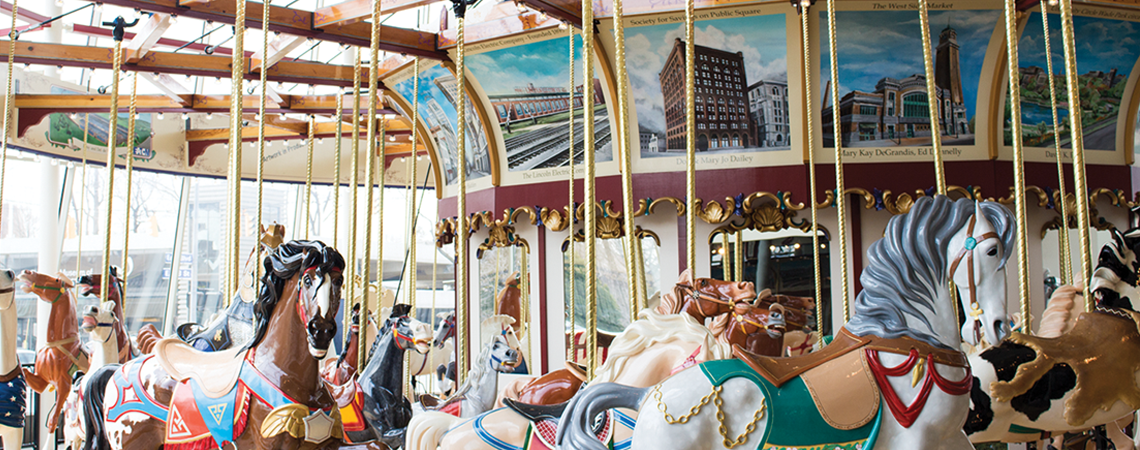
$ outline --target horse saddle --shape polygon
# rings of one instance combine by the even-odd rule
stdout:
[[[244,293],[224,311],[222,315],[204,327],[195,323],[184,323],[175,329],[178,337],[200,351],[214,352],[240,346],[252,339],[254,330],[253,323],[253,301],[246,298]]]
[[[239,378],[247,350],[241,347],[219,352],[205,352],[197,350],[186,343],[176,339],[167,338],[155,343],[154,352],[158,361],[171,377],[179,381],[194,380],[202,390],[204,395],[211,398],[219,398],[229,393]]]
[[[544,420],[559,420],[569,403],[568,401],[553,405],[535,405],[519,402],[513,399],[508,398],[504,398],[503,402],[505,406],[532,422],[540,422]]]

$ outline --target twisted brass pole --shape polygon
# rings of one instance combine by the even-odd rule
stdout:
[[[634,243],[636,236],[634,223],[635,219],[633,206],[632,161],[629,131],[626,57],[622,0],[613,0],[614,15],[613,20],[613,30],[615,37],[615,62],[617,83],[617,148],[621,163],[622,185],[622,200],[625,258],[629,300],[629,319],[631,323],[637,320],[638,308],[642,295],[636,261],[637,254]]]
[[[457,316],[457,335],[456,339],[457,367],[457,383],[461,385],[466,378],[469,365],[468,333],[469,328],[468,317],[468,244],[469,228],[466,199],[467,190],[466,143],[466,85],[465,62],[465,15],[461,9],[456,15],[458,20],[456,69],[457,75],[457,156],[458,176],[457,211],[456,272],[457,300],[456,308]]]
[[[850,320],[849,291],[850,287],[847,251],[848,246],[847,238],[846,198],[843,165],[843,157],[841,123],[841,117],[839,113],[840,97],[838,91],[839,85],[837,48],[835,0],[828,0],[827,4],[828,12],[828,27],[830,66],[833,137],[835,152],[837,226],[838,235],[841,277],[841,291],[840,296],[844,323]]]
[[[333,193],[334,215],[333,213],[332,241],[334,246],[339,246],[338,236],[339,232],[340,193],[341,173],[342,128],[343,98],[343,91],[338,87],[335,103],[335,121],[336,129],[334,137],[335,148],[334,153]]]
[[[417,265],[416,232],[415,225],[417,221],[417,210],[415,202],[417,171],[417,148],[418,128],[414,125],[418,123],[419,71],[419,57],[416,56],[413,67],[413,84],[412,133],[411,141],[412,149],[408,164],[408,199],[407,203],[408,213],[408,249],[407,253],[408,265],[408,303],[411,308],[409,314],[414,317],[416,301],[417,279]],[[415,398],[411,383],[411,376],[410,359],[405,358],[405,391],[410,401]]]
[[[575,144],[574,140],[575,132],[575,104],[575,80],[574,76],[575,66],[575,27],[567,26],[568,31],[569,53],[569,153],[568,163],[569,183],[568,188],[569,196],[567,208],[568,217],[569,246],[568,250],[569,266],[569,290],[568,313],[569,320],[568,339],[568,360],[577,362],[577,354],[575,348],[576,319],[575,315],[576,303],[576,273],[575,250],[576,245],[574,241],[575,227],[575,175],[574,160]]]
[[[814,285],[817,307],[816,320],[817,332],[824,333],[823,314],[819,311],[823,296],[822,282],[818,220],[818,206],[816,198],[816,182],[814,148],[814,113],[809,107],[805,116],[806,124],[806,130],[805,137],[808,160],[809,189],[808,200],[810,204]],[[800,16],[804,75],[805,97],[807,105],[814,105],[812,92],[809,23],[809,14],[810,2],[801,2]]]
[[[228,205],[231,219],[229,254],[229,288],[227,294],[230,304],[239,293],[240,267],[241,205],[242,154],[243,98],[242,82],[245,68],[244,41],[246,14],[246,0],[237,0],[234,23],[233,50],[231,61],[230,149],[231,155],[230,165],[231,169],[230,182],[232,204]],[[268,9],[268,4],[262,7]],[[264,116],[258,119],[264,121]],[[261,263],[254,266],[260,267]]]
[[[78,206],[77,225],[77,245],[76,268],[76,277],[81,276],[82,258],[83,224],[84,223],[85,197],[86,178],[88,166],[88,150],[89,128],[89,113],[84,113],[84,136],[82,144],[82,165],[80,181],[81,193]],[[0,174],[1,179],[3,174]]]
[[[3,128],[0,132],[0,167],[0,201],[3,197],[3,188],[5,175],[10,126],[12,125],[12,112],[14,108],[13,75],[14,59],[18,34],[16,26],[19,8],[17,0],[12,0],[11,13],[11,23],[9,35],[7,74],[6,80],[4,104]],[[112,120],[116,120],[117,112],[117,97],[112,97]],[[116,82],[114,86],[117,92],[118,63],[114,67],[116,73],[112,76]],[[104,271],[108,263],[109,255],[105,255]],[[120,42],[116,40],[116,56],[120,47]],[[107,291],[105,283],[102,288],[104,293]],[[2,208],[0,208],[0,216],[2,216]],[[108,161],[113,161],[109,156]],[[109,164],[109,168],[114,167]]]
[[[267,92],[268,88],[267,83],[269,40],[269,15],[271,0],[264,0],[262,7],[262,55],[259,70],[259,97],[258,136],[256,168],[256,219],[254,227],[255,231],[255,254],[260,259],[260,231],[263,219],[263,206],[264,166],[266,139],[265,124],[268,119],[266,115]],[[254,292],[258,292],[256,288],[262,276],[263,265],[260,260],[255,262],[253,283],[255,287]],[[304,234],[306,241],[308,238],[308,198],[306,198],[306,212]],[[311,156],[311,134],[310,136],[310,152]]]
[[[1040,1],[1043,30],[1043,38],[1048,75],[1048,82],[1054,134],[1054,146],[1058,176],[1058,198],[1055,206],[1060,212],[1063,225],[1059,227],[1060,285],[1072,283],[1072,265],[1068,226],[1069,222],[1069,213],[1067,209],[1067,199],[1065,178],[1060,140],[1060,126],[1058,116],[1057,94],[1051,52],[1049,21],[1047,7],[1047,1]]]
[[[933,54],[930,42],[930,30],[927,0],[918,0],[923,51],[926,88],[928,99],[928,111],[930,118],[930,130],[932,141],[932,151],[935,162],[936,186],[938,195],[946,195],[947,191],[941,147],[941,129],[939,121],[939,104],[934,74],[933,59]],[[838,109],[838,105],[834,105],[834,109]]]
[[[360,175],[359,170],[360,117],[361,49],[357,46],[354,62],[354,75],[352,115],[352,137],[350,143],[352,184],[351,195],[351,209],[354,215],[350,223],[349,246],[351,275],[350,290],[350,298],[356,299],[356,281],[361,280],[360,304],[361,318],[361,328],[358,362],[358,367],[364,367],[363,362],[366,356],[367,349],[365,344],[369,315],[367,307],[368,273],[361,275],[358,270],[360,264],[357,260],[358,222],[356,214],[359,214]],[[365,181],[366,185],[371,181]]]
[[[594,34],[593,1],[582,1],[583,70],[584,146],[584,165],[585,169],[584,190],[585,225],[584,230],[585,249],[586,305],[586,340],[587,380],[594,380],[597,366],[597,299],[596,248],[597,211],[595,177],[595,134],[593,98],[594,94],[593,69],[590,59],[593,54]]]
[[[134,151],[136,147],[135,131],[137,115],[137,85],[138,71],[132,75],[131,97],[130,95],[128,117],[127,148],[125,169],[126,175],[126,185],[124,221],[124,240],[122,253],[120,278],[124,293],[128,280],[129,243],[131,228],[131,207]],[[127,300],[123,297],[122,301]]]
[[[696,191],[695,187],[696,179],[696,131],[695,108],[695,32],[694,28],[695,14],[695,0],[686,0],[685,7],[685,32],[686,40],[685,55],[686,63],[685,88],[686,156],[686,267],[694,280],[697,276],[695,245]]]
[[[1022,333],[1032,334],[1028,285],[1028,253],[1026,239],[1027,228],[1026,217],[1023,142],[1020,101],[1020,79],[1016,16],[1017,12],[1014,0],[1004,0],[1004,21],[1006,36],[1009,85],[1009,101],[1011,105],[1011,113],[1014,177],[1015,202],[1017,229],[1017,248],[1020,304],[1022,319]],[[981,314],[981,309],[973,309],[969,314],[976,317]]]
[[[1089,206],[1084,154],[1082,116],[1083,110],[1079,93],[1079,79],[1076,71],[1077,67],[1073,23],[1072,0],[1060,0],[1060,4],[1063,44],[1066,67],[1066,81],[1068,94],[1071,141],[1073,156],[1074,186],[1078,218],[1078,230],[1080,243],[1082,268],[1081,279],[1084,283],[1083,293],[1086,303],[1086,311],[1093,311],[1096,304],[1089,291],[1090,278],[1093,268],[1091,257]]]
[[[312,177],[313,167],[314,145],[315,115],[309,115],[309,119],[307,125],[307,153],[305,191],[305,239],[310,240],[310,231],[312,218],[311,214],[312,192]]]
[[[369,101],[367,118],[368,122],[368,159],[366,163],[367,181],[366,203],[368,208],[368,214],[365,220],[365,258],[364,265],[365,293],[365,308],[361,309],[367,312],[367,290],[370,285],[370,259],[373,188],[375,182],[373,169],[374,159],[379,158],[378,174],[381,186],[377,203],[377,220],[380,230],[380,236],[383,236],[383,205],[384,197],[383,182],[385,175],[384,146],[383,140],[386,129],[386,120],[376,117],[379,100],[378,86],[379,46],[381,27],[381,0],[373,0],[372,19],[370,42],[370,55],[368,78]],[[376,292],[378,304],[382,295],[383,267],[383,239],[377,239],[378,271]],[[362,358],[359,367],[364,367],[364,362]],[[379,303],[376,310],[379,311]]]
[[[121,40],[116,38],[112,58],[111,104],[110,108],[107,147],[107,198],[105,210],[104,237],[103,255],[101,269],[105,273],[101,278],[101,302],[108,302],[110,276],[107,271],[110,265],[112,212],[115,163],[118,117],[118,93],[122,59]],[[6,105],[11,106],[11,72],[10,70],[7,93]],[[4,132],[5,136],[4,143],[6,153],[8,127],[4,126]],[[9,108],[6,117],[11,114],[11,108]],[[16,15],[14,6],[13,16]]]

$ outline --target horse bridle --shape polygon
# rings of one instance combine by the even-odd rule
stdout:
[[[46,291],[50,290],[57,291],[57,296],[48,303],[54,304],[57,301],[64,295],[65,291],[63,287],[40,285],[32,283],[32,288]]]
[[[963,258],[966,260],[968,279],[969,304],[971,309],[968,314],[974,319],[974,326],[975,336],[977,340],[981,341],[981,322],[979,318],[984,312],[977,301],[973,261],[973,250],[981,243],[990,239],[999,239],[998,233],[992,231],[984,233],[975,237],[973,234],[977,216],[975,213],[970,219],[966,232],[967,236],[962,249],[958,253],[954,259],[950,267],[949,273],[952,277]]]
[[[681,288],[687,289],[689,293],[688,297],[694,300],[700,299],[715,303],[732,307],[737,303],[736,299],[732,299],[731,301],[719,299],[700,292],[694,287],[690,285],[682,283],[676,283],[675,286]]]

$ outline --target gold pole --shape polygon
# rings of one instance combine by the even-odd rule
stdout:
[[[365,204],[364,245],[362,267],[363,284],[362,311],[368,312],[368,291],[372,289],[376,290],[378,303],[382,295],[382,271],[383,257],[379,257],[377,286],[373,286],[370,279],[371,265],[371,237],[373,206],[373,199],[375,180],[374,154],[370,149],[366,159]],[[366,362],[364,358],[366,356],[364,346],[361,346],[362,357],[357,367],[365,367]],[[369,124],[369,137],[373,137],[374,125]],[[382,139],[385,125],[385,121],[380,121],[381,135]],[[369,122],[376,122],[374,119]],[[379,304],[376,309],[379,311]]]
[[[1089,281],[1093,268],[1091,258],[1091,246],[1089,232],[1088,190],[1086,180],[1083,139],[1082,115],[1083,111],[1079,94],[1079,81],[1077,73],[1077,66],[1073,25],[1072,0],[1060,0],[1061,19],[1064,53],[1066,65],[1066,80],[1070,110],[1069,116],[1071,124],[1070,128],[1073,156],[1074,186],[1078,216],[1078,230],[1080,242],[1082,270],[1081,279],[1084,283],[1083,295],[1086,301],[1086,311],[1094,311],[1095,303],[1089,292]]]
[[[137,102],[137,85],[138,71],[132,75],[132,83],[128,117],[127,149],[125,170],[126,174],[126,187],[124,221],[124,239],[121,264],[121,282],[125,293],[128,276],[127,269],[129,257],[129,240],[131,229],[131,206],[134,151],[136,144],[135,134]]]
[[[82,166],[80,184],[81,193],[79,203],[77,221],[77,246],[76,269],[76,277],[81,276],[82,256],[83,225],[84,219],[84,207],[86,179],[88,164],[89,113],[85,113],[84,118],[84,136],[82,146]]]
[[[430,320],[433,325],[433,332],[436,316],[437,280],[437,265],[439,249],[433,246],[432,251],[433,256],[432,265],[432,292],[430,316]],[[431,345],[427,357],[427,362],[434,362],[434,357],[435,345]],[[429,392],[435,392],[435,376],[429,376]],[[439,208],[437,203],[437,212],[436,217],[439,218]]]
[[[349,222],[350,228],[348,237],[349,271],[348,295],[351,301],[355,301],[356,293],[356,281],[362,277],[358,272],[357,249],[358,235],[357,231],[358,223],[360,184],[359,161],[360,111],[361,51],[358,46],[355,51],[353,79],[352,116],[352,130],[350,144],[351,159],[350,166],[351,177],[350,200],[352,216]],[[358,362],[358,367],[364,367],[359,363],[364,359],[366,352],[365,342],[369,316],[367,309],[367,286],[366,282],[361,285],[361,299],[359,304],[361,308],[360,339]]]
[[[824,328],[823,317],[819,310],[822,299],[822,278],[820,264],[818,221],[818,207],[816,199],[816,183],[814,149],[814,136],[813,111],[809,110],[805,115],[806,121],[806,146],[808,157],[809,191],[808,199],[811,209],[811,226],[814,282],[815,286],[815,298],[817,302],[816,324],[818,333],[823,333]],[[810,2],[804,1],[800,5],[802,47],[803,59],[805,95],[807,105],[814,105],[812,93],[809,24],[809,14]]]
[[[16,43],[18,36],[16,29],[18,10],[18,0],[13,0],[11,10],[11,22],[9,38],[7,73],[4,104],[3,128],[0,132],[0,201],[3,197],[4,176],[6,172],[6,166],[9,132],[12,121],[12,112],[14,108],[13,71]],[[120,42],[116,41],[116,54],[113,60],[115,61],[114,88],[117,93],[118,68],[121,63],[119,54]],[[117,96],[113,96],[111,114],[113,122],[117,113]],[[109,255],[104,255],[104,271],[109,261]],[[102,288],[105,298],[107,287],[105,283]],[[110,163],[108,171],[113,171],[113,167]],[[108,161],[113,161],[109,156]],[[0,213],[2,213],[2,207],[0,207]],[[113,129],[109,132],[114,133]]]
[[[613,27],[616,48],[615,61],[617,84],[617,149],[621,159],[623,216],[625,240],[625,258],[628,288],[630,322],[636,321],[641,292],[636,262],[634,221],[631,147],[628,136],[628,104],[626,84],[627,78],[622,0],[613,0],[614,15],[613,20]]]
[[[255,252],[260,260],[259,250],[260,246],[260,231],[263,219],[263,194],[265,149],[266,141],[265,124],[268,119],[266,115],[267,85],[267,78],[269,53],[269,15],[271,0],[264,0],[262,7],[262,56],[259,71],[259,86],[258,147],[256,165],[256,195]],[[263,265],[259,261],[255,263],[253,283],[256,292],[262,276]],[[311,176],[311,139],[312,125],[310,120],[309,129],[309,155],[310,163],[307,173],[306,194],[309,186],[308,180]],[[305,222],[304,234],[306,241],[309,235],[308,222],[308,197],[306,197]],[[245,0],[238,0],[241,4]]]
[[[927,0],[918,0],[923,50],[926,90],[928,98],[928,111],[930,118],[930,130],[932,141],[932,152],[934,157],[937,193],[945,196],[947,191],[941,148],[941,135],[939,119],[939,105],[934,76],[933,57],[930,41],[930,30]],[[839,105],[834,105],[832,109],[837,109]]]
[[[1060,285],[1068,284],[1073,280],[1068,227],[1069,221],[1069,215],[1066,207],[1067,201],[1062,152],[1060,141],[1060,129],[1057,108],[1057,97],[1051,53],[1049,20],[1046,1],[1040,1],[1041,13],[1044,33],[1043,38],[1048,75],[1048,80],[1054,135],[1054,144],[1058,174],[1059,198],[1056,202],[1056,208],[1060,210],[1063,225],[1059,227]]]
[[[729,236],[726,231],[720,233],[722,247],[721,247],[722,271],[722,279],[725,281],[733,281],[733,274],[731,264],[731,259],[732,257],[729,251],[730,243]]]
[[[521,296],[520,319],[521,323],[520,327],[522,331],[521,335],[524,340],[526,352],[524,358],[528,366],[528,370],[532,373],[536,371],[531,365],[531,350],[530,323],[531,319],[530,312],[530,299],[529,294],[530,290],[529,277],[528,255],[527,248],[522,246],[517,246],[520,253],[520,290]]]
[[[118,93],[122,59],[121,40],[115,39],[112,62],[111,103],[109,118],[108,136],[107,143],[108,148],[107,157],[107,199],[105,211],[104,245],[101,269],[105,273],[101,278],[101,302],[108,301],[110,276],[107,271],[110,265],[112,212],[114,178],[118,116]],[[6,94],[6,106],[12,106],[11,84],[12,80],[11,68],[9,69],[8,87]],[[4,149],[6,154],[8,124],[4,128]],[[11,108],[8,107],[5,121],[10,123]],[[12,55],[10,52],[9,57],[9,67],[11,67]],[[16,15],[14,4],[12,16]]]
[[[593,99],[594,95],[592,60],[594,28],[593,9],[593,2],[585,1],[581,4],[583,9],[582,18],[583,55],[584,161],[585,171],[584,186],[585,230],[584,228],[586,259],[585,275],[586,279],[586,295],[587,381],[594,378],[597,365],[597,322],[596,221],[597,211],[595,177],[595,132]]]
[[[370,44],[370,54],[368,83],[369,99],[367,119],[368,123],[367,139],[368,143],[368,159],[366,165],[367,190],[366,197],[368,212],[365,222],[365,259],[364,264],[365,294],[364,301],[367,305],[367,289],[370,284],[370,248],[371,244],[373,188],[375,182],[373,165],[374,159],[379,158],[378,173],[381,187],[377,203],[377,219],[381,237],[383,230],[384,195],[383,184],[385,175],[384,140],[386,129],[386,120],[376,116],[379,101],[378,82],[379,45],[381,24],[381,0],[373,0],[372,21]],[[377,301],[379,302],[382,295],[383,267],[383,239],[377,239],[378,274],[377,279]],[[362,358],[358,367],[365,367],[365,362]],[[379,134],[379,150],[377,143],[377,134]],[[379,311],[379,303],[376,310]],[[362,308],[365,312],[368,308]]]
[[[695,32],[694,28],[695,14],[695,0],[686,0],[685,15],[686,48],[685,53],[686,63],[685,100],[686,135],[686,266],[694,280],[697,276],[695,252],[695,222],[696,190],[695,186],[696,154],[695,88]]]
[[[227,293],[229,301],[227,305],[231,304],[239,293],[240,271],[241,201],[242,155],[243,95],[242,82],[245,68],[244,39],[246,12],[246,0],[236,1],[236,9],[234,25],[233,50],[231,62],[231,108],[230,112],[231,126],[231,141],[230,145],[231,157],[231,174],[232,204],[228,205],[231,217],[230,244],[230,288]],[[259,268],[256,275],[260,276],[260,264],[254,264]],[[260,282],[255,279],[254,283]]]
[[[744,250],[742,234],[742,229],[735,232],[735,240],[736,250],[734,254],[735,258],[734,264],[735,274],[734,281],[741,282],[745,280],[743,272],[744,260]]]
[[[1020,90],[1016,11],[1014,0],[1004,0],[1004,13],[1007,49],[1007,62],[1009,73],[1009,99],[1011,106],[1012,139],[1014,158],[1015,205],[1018,231],[1017,238],[1017,246],[1020,304],[1023,323],[1022,333],[1032,334],[1030,315],[1030,301],[1028,289],[1028,262],[1026,236],[1027,229],[1026,218],[1023,142],[1020,103]],[[971,315],[980,314],[980,310],[970,311]]]
[[[577,362],[577,355],[574,346],[574,338],[576,330],[575,318],[576,297],[575,289],[576,277],[575,248],[574,236],[575,232],[575,174],[574,161],[575,144],[574,140],[575,132],[575,104],[575,80],[574,76],[575,66],[575,28],[568,24],[569,60],[569,137],[569,156],[568,160],[569,174],[569,196],[567,209],[568,217],[569,247],[568,251],[569,265],[569,298],[568,305],[569,331],[568,360]]]
[[[342,133],[341,127],[343,122],[343,90],[338,88],[335,104],[335,119],[336,129],[334,137],[335,143],[334,159],[335,161],[333,179],[333,203],[334,205],[332,241],[334,246],[339,246],[338,236],[339,232],[340,187],[341,179],[341,165]]]
[[[305,222],[304,227],[306,240],[310,240],[310,230],[312,218],[311,216],[312,190],[312,177],[313,163],[314,141],[315,115],[310,115],[307,130],[307,156],[306,173],[305,196]]]
[[[457,357],[457,383],[461,384],[465,380],[469,366],[468,332],[469,328],[468,317],[468,242],[469,230],[466,200],[467,189],[466,144],[466,85],[465,62],[465,8],[456,13],[458,21],[456,70],[457,74],[457,161],[458,170],[457,219],[458,232],[456,245],[457,327],[456,347]]]
[[[837,227],[841,274],[841,290],[840,294],[844,324],[850,319],[849,294],[849,272],[847,254],[847,228],[845,184],[844,180],[841,123],[839,111],[838,76],[837,40],[835,24],[836,20],[835,0],[827,0],[828,18],[831,89],[831,94],[833,130],[833,137],[835,152]]]
[[[417,279],[416,219],[417,211],[415,202],[417,171],[417,152],[416,148],[418,127],[414,126],[418,121],[419,58],[417,55],[413,67],[414,79],[413,83],[412,132],[412,153],[409,158],[408,167],[408,214],[409,220],[408,277],[408,302],[411,307],[410,315],[414,318],[414,313],[416,301]],[[409,400],[414,400],[414,394],[411,383],[410,359],[404,358],[406,390]]]

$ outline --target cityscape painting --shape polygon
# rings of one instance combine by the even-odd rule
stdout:
[[[1082,37],[1082,43],[1076,47],[1078,76],[1080,82],[1081,118],[1084,148],[1092,150],[1115,150],[1118,116],[1123,95],[1131,69],[1140,55],[1140,28],[1134,22],[1075,16],[1073,22],[1075,32]],[[1054,132],[1052,110],[1049,93],[1049,81],[1040,13],[1032,13],[1019,42],[1019,59],[1021,108],[1024,145],[1034,147],[1054,147],[1059,136],[1062,148],[1071,148],[1069,121],[1070,108],[1067,98],[1061,31],[1061,21],[1058,15],[1050,14],[1050,38],[1060,129]],[[1010,102],[1006,97],[1004,139],[1006,145],[1012,145]]]
[[[521,171],[565,166],[568,162],[569,146],[569,51],[568,38],[562,37],[469,56],[467,62],[469,70],[479,80],[493,107],[492,115],[496,116],[505,142],[509,171]],[[601,84],[597,77],[601,69],[596,67],[591,104],[595,111],[594,123],[595,157],[598,162],[611,161],[613,157],[610,123]],[[575,133],[574,137],[575,163],[583,160],[583,55],[580,36],[576,35],[574,104],[575,114]]]
[[[790,149],[790,134],[787,77],[787,33],[784,14],[767,15],[698,21],[695,25],[696,97],[696,146],[698,152],[746,152]],[[685,32],[683,23],[627,27],[627,63],[631,90],[630,97],[637,108],[641,157],[679,156],[684,154],[686,143],[685,102]]]
[[[930,116],[919,17],[916,11],[839,11],[836,16],[838,51],[841,134],[843,147],[894,147],[927,146],[932,144]],[[939,108],[937,118],[943,145],[974,146],[977,90],[987,47],[1000,16],[999,10],[944,10],[929,12],[936,90]],[[831,102],[830,55],[826,12],[820,12],[821,80],[824,96],[819,98],[824,147],[834,147],[833,106]],[[882,23],[892,23],[893,27],[881,27]]]
[[[438,64],[419,73],[419,95],[418,112],[420,119],[427,128],[433,139],[440,158],[441,170],[448,185],[454,184],[458,177],[457,166],[458,162],[456,129],[457,123],[456,103],[458,87],[456,77],[448,70]],[[466,131],[466,153],[467,177],[468,181],[490,175],[491,165],[488,150],[487,138],[478,115],[469,96],[467,100]],[[414,79],[410,77],[396,84],[393,88],[411,105],[413,101]]]

